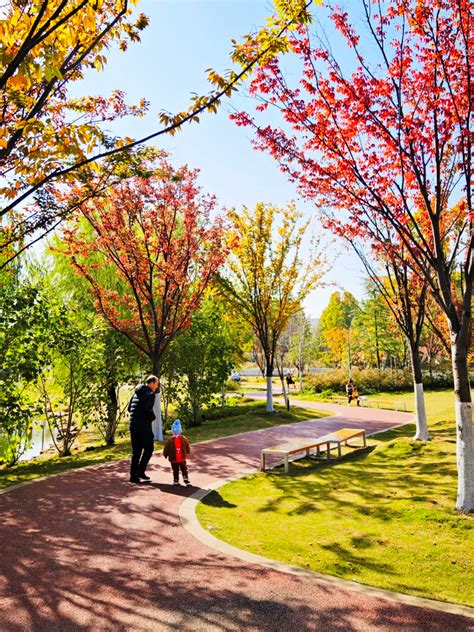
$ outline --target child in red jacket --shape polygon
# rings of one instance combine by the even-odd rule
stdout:
[[[172,430],[173,436],[168,439],[165,444],[163,454],[164,457],[169,459],[172,467],[174,483],[175,485],[179,485],[179,471],[181,470],[184,483],[189,487],[191,484],[188,477],[188,472],[186,460],[190,452],[190,444],[188,439],[182,433],[181,421],[177,418],[172,425]]]

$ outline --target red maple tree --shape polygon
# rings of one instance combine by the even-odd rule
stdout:
[[[228,249],[223,219],[218,216],[211,220],[211,214],[216,206],[216,198],[202,194],[197,184],[197,172],[185,166],[175,169],[164,158],[147,178],[132,178],[118,185],[109,196],[90,200],[83,204],[72,224],[64,232],[64,251],[71,256],[75,267],[89,282],[96,301],[97,309],[112,327],[123,334],[149,358],[153,373],[160,375],[161,360],[173,337],[189,325],[194,311],[199,307],[206,288],[227,255]]]
[[[376,251],[385,239],[376,228],[382,220],[393,233],[401,249],[393,249],[400,262],[406,252],[408,265],[425,281],[449,323],[456,398],[458,485],[457,508],[474,512],[474,433],[467,357],[470,341],[473,274],[472,127],[473,100],[472,83],[473,17],[469,0],[360,0],[351,5],[351,14],[337,7],[327,9],[335,32],[345,49],[338,60],[320,33],[315,35],[305,26],[291,37],[291,49],[301,62],[301,74],[292,85],[295,75],[286,76],[276,58],[257,72],[250,89],[260,99],[259,112],[276,105],[285,123],[280,127],[259,123],[259,115],[238,114],[234,116],[238,124],[255,126],[257,147],[270,152],[304,195],[325,209],[326,225],[372,244]],[[364,25],[355,27],[361,11]],[[461,284],[454,282],[461,269]]]

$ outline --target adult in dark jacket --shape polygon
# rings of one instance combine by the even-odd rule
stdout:
[[[154,441],[152,426],[155,416],[153,409],[155,401],[155,394],[159,387],[159,380],[155,375],[150,375],[143,384],[137,387],[130,401],[128,408],[130,415],[130,429],[132,449],[132,454],[130,474],[130,482],[135,483],[140,483],[140,479],[145,480],[151,480],[146,474],[146,468],[153,453]]]

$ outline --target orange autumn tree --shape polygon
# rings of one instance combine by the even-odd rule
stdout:
[[[405,338],[409,351],[413,380],[415,412],[415,440],[426,441],[430,439],[428,427],[424,393],[421,354],[422,335],[425,322],[428,284],[423,278],[414,273],[408,262],[409,256],[402,246],[395,244],[395,237],[380,224],[378,230],[379,241],[377,249],[372,243],[371,256],[364,249],[364,243],[359,230],[359,235],[353,235],[346,225],[343,230],[344,238],[348,240],[362,262],[374,286],[389,309],[397,326]]]
[[[160,375],[163,356],[176,334],[190,326],[193,313],[200,305],[207,287],[226,257],[228,250],[223,219],[219,216],[211,220],[210,216],[217,204],[213,196],[203,195],[197,184],[197,172],[185,166],[175,169],[163,158],[148,178],[132,178],[114,188],[110,196],[91,200],[84,204],[64,234],[64,250],[70,257],[78,273],[86,278],[94,295],[97,310],[113,328],[124,335],[149,358],[151,372]]]

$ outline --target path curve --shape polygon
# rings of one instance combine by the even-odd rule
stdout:
[[[205,547],[181,526],[179,508],[183,500],[194,492],[257,466],[260,447],[297,436],[320,435],[344,426],[363,427],[375,432],[408,422],[409,414],[318,404],[313,407],[334,412],[336,416],[253,432],[195,445],[190,466],[195,489],[171,486],[169,468],[160,456],[155,455],[151,466],[152,484],[136,486],[126,483],[128,463],[123,461],[91,467],[16,488],[0,496],[0,632],[137,631],[276,631],[362,631],[474,631],[474,621],[469,618],[406,605],[333,586],[312,576],[300,577],[239,560]]]

